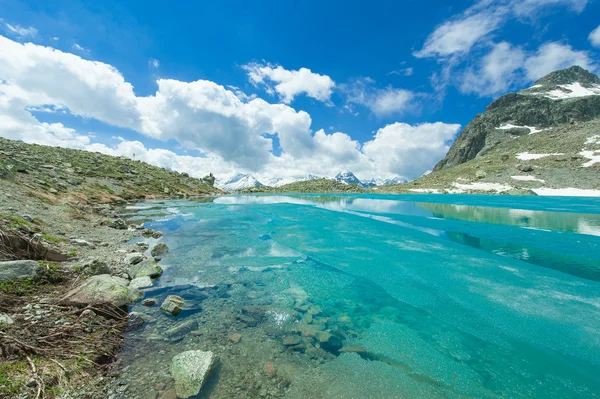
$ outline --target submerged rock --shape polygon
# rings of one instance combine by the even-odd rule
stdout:
[[[176,393],[179,398],[188,398],[198,394],[201,390],[205,382],[208,378],[212,370],[215,361],[215,357],[213,353],[209,351],[203,351],[195,350],[181,353],[173,358],[171,366],[171,373],[175,381],[175,385]]]
[[[165,300],[161,306],[160,309],[165,312],[172,314],[170,315],[176,316],[183,310],[183,306],[184,302],[182,298],[176,295],[169,295]]]
[[[78,287],[72,290],[63,297],[60,302],[72,305],[85,306],[97,302],[109,302],[118,307],[122,307],[139,300],[142,296],[140,291],[134,288],[129,288],[129,281],[120,277],[116,277],[106,274],[91,277]]]
[[[141,262],[133,265],[129,269],[128,273],[131,279],[147,276],[151,278],[158,278],[163,273],[162,268],[158,266],[154,258],[148,258]]]
[[[0,262],[0,282],[18,281],[33,278],[40,272],[42,268],[36,261],[30,260],[20,260],[16,261],[6,261]]]
[[[165,254],[168,253],[169,249],[167,245],[166,244],[161,242],[154,246],[151,251],[151,255],[154,257],[160,256]]]
[[[196,319],[192,319],[179,323],[165,332],[165,336],[169,338],[178,338],[198,328],[198,323]]]
[[[149,299],[144,299],[142,302],[143,305],[146,306],[150,307],[155,305],[156,304],[156,300],[152,298],[147,298]]]

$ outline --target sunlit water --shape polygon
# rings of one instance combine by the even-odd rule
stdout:
[[[213,350],[220,362],[199,397],[206,398],[496,398],[596,398],[600,396],[600,201],[592,199],[409,195],[397,196],[227,196],[197,201],[148,202],[129,211],[154,220],[146,225],[165,232],[163,240],[171,249],[161,262],[165,272],[144,295],[160,302],[170,293],[183,296],[187,309],[176,318],[165,315],[157,307],[133,306],[147,321],[142,328],[130,332],[121,358],[129,397],[155,397],[174,387],[168,368],[172,356],[189,349]],[[192,326],[179,335],[168,330],[192,320]],[[235,344],[230,336],[239,332],[241,340]]]

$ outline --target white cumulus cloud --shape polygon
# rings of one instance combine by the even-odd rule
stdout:
[[[524,67],[530,80],[536,80],[553,71],[559,69],[567,68],[576,65],[580,66],[587,69],[593,69],[593,64],[587,51],[579,51],[575,50],[569,45],[556,42],[549,42],[541,45],[537,52],[528,58],[525,63]]]
[[[396,124],[381,129],[374,138],[363,146],[344,132],[326,133],[323,129],[312,132],[312,119],[308,113],[296,110],[285,104],[271,104],[262,99],[244,95],[237,87],[226,88],[214,82],[203,80],[188,82],[171,79],[158,79],[156,93],[146,96],[138,96],[133,87],[116,68],[105,63],[84,59],[77,55],[30,43],[20,43],[0,36],[0,136],[27,142],[74,148],[137,158],[152,164],[187,173],[198,177],[212,171],[221,178],[237,172],[253,173],[260,177],[296,177],[308,174],[333,175],[344,170],[351,170],[361,178],[388,177],[393,174],[414,178],[431,168],[447,149],[447,141],[459,127],[440,123],[415,126]],[[61,123],[44,123],[35,116],[40,113],[67,113],[77,117],[94,119],[109,125],[129,129],[142,135],[163,141],[174,140],[184,149],[199,151],[199,156],[181,155],[167,149],[147,148],[140,140],[121,140],[112,146],[94,142],[95,133],[78,131]],[[399,91],[387,90],[373,103],[383,111],[397,109],[396,103],[403,101]],[[281,149],[280,156],[273,155],[273,135],[278,138]],[[409,147],[419,153],[405,158],[401,156]]]
[[[438,123],[426,123],[414,126],[404,123],[396,123],[385,126],[377,131],[373,140],[366,142],[363,147],[364,154],[376,164],[380,171],[380,175],[391,174],[405,176],[412,179],[420,176],[425,172],[432,169],[435,164],[446,154],[452,141],[460,129],[460,125],[437,122]]]
[[[599,47],[600,49],[600,25],[589,34],[588,38],[590,42],[594,47]]]
[[[301,68],[298,70],[287,70],[279,65],[253,63],[242,66],[248,73],[249,78],[252,83],[256,85],[265,85],[269,90],[278,94],[283,102],[287,104],[291,103],[297,95],[304,94],[310,97],[323,102],[329,102],[335,83],[329,76],[317,74],[306,68]]]
[[[376,88],[374,79],[368,78],[361,79],[357,79],[349,84],[341,86],[346,95],[346,108],[351,112],[355,111],[351,104],[356,104],[364,106],[371,110],[376,116],[384,116],[394,114],[401,114],[414,109],[419,105],[417,99],[418,95],[408,90],[389,86],[385,88]]]

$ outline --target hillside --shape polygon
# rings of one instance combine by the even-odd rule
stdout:
[[[588,121],[600,117],[600,78],[577,66],[553,72],[539,80],[532,86],[517,93],[509,93],[492,102],[483,114],[478,115],[463,130],[446,155],[436,166],[434,170],[449,168],[469,161],[485,154],[501,143],[545,129],[551,129],[562,125]]]
[[[480,192],[518,194],[556,194],[569,189],[572,194],[585,195],[585,190],[600,190],[600,78],[578,67],[573,67],[566,70],[554,72],[539,80],[530,88],[500,97],[489,106],[484,114],[478,115],[462,132],[444,159],[440,161],[432,173],[407,184],[393,185],[378,188],[377,192]]]
[[[221,191],[200,180],[175,172],[123,157],[114,157],[98,153],[55,147],[27,144],[0,138],[0,177],[4,180],[3,184],[13,184],[30,192],[32,196],[40,197],[51,203],[58,202],[110,203],[122,200],[165,197],[203,195]]]

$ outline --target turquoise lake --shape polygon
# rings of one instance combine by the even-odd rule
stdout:
[[[173,356],[187,349],[211,350],[220,360],[198,398],[374,398],[600,398],[600,199],[418,194],[412,195],[282,195],[226,196],[183,201],[149,201],[129,208],[126,215],[166,234],[159,240],[146,240],[151,244],[165,242],[171,250],[159,261],[165,272],[144,295],[160,303],[169,293],[182,296],[186,309],[174,319],[154,307],[137,304],[131,310],[140,314],[147,323],[129,333],[121,356],[122,376],[132,398],[160,397],[174,386],[168,370]]]

